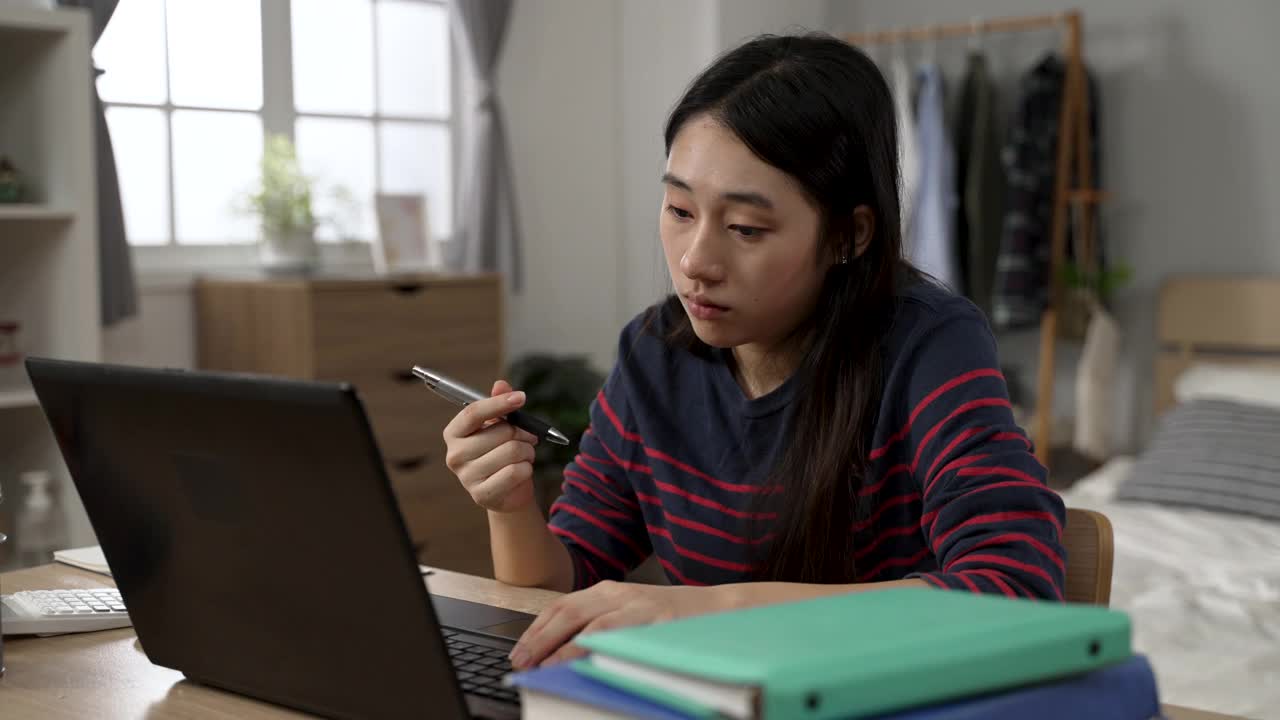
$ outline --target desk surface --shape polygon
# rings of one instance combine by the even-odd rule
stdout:
[[[9,638],[4,645],[7,674],[0,681],[0,698],[6,720],[104,718],[274,718],[307,717],[299,713],[186,681],[179,672],[150,664],[131,629],[124,629],[41,638]],[[433,593],[495,605],[529,613],[539,613],[558,593],[508,586],[489,579],[438,570],[426,580]],[[21,590],[53,588],[88,588],[114,584],[108,577],[58,564],[0,574],[0,587],[6,595]],[[1230,716],[1166,705],[1169,720],[1231,720]]]

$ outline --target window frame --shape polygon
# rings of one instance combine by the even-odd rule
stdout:
[[[365,121],[375,128],[383,121],[442,126],[449,132],[451,150],[450,191],[454,220],[451,236],[432,239],[448,241],[456,236],[460,198],[459,185],[464,128],[462,124],[465,74],[460,73],[460,64],[467,60],[461,56],[456,31],[450,26],[450,111],[447,117],[426,118],[384,114],[377,107],[378,38],[376,21],[372,24],[374,56],[374,112],[370,115],[299,112],[294,103],[292,51],[292,1],[260,0],[263,101],[261,107],[255,110],[216,108],[174,103],[167,87],[163,104],[103,101],[103,107],[139,108],[164,112],[167,129],[168,243],[152,245],[130,245],[138,271],[142,276],[162,277],[158,284],[167,284],[170,276],[185,276],[206,269],[249,270],[257,267],[257,242],[179,243],[176,231],[175,194],[172,120],[173,112],[186,110],[252,114],[260,117],[264,134],[282,134],[294,141],[297,118],[305,117]],[[371,242],[359,240],[319,242],[324,267],[366,266],[370,264]],[[381,135],[374,131],[374,184],[381,184]],[[399,0],[443,7],[449,13],[448,0]],[[166,37],[165,65],[168,78],[168,42]],[[167,12],[167,2],[160,5]]]

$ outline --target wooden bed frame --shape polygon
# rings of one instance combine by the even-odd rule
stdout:
[[[1161,286],[1157,324],[1158,346],[1155,361],[1155,409],[1157,416],[1175,404],[1174,385],[1181,372],[1198,360],[1224,364],[1261,364],[1280,365],[1280,276],[1189,275],[1171,277]],[[1114,551],[1114,531],[1108,518],[1101,513],[1069,507],[1062,539],[1067,548],[1066,597],[1067,601],[1109,605]]]
[[[1157,325],[1158,344],[1155,361],[1155,384],[1153,394],[1156,417],[1175,405],[1174,384],[1180,374],[1195,361],[1243,365],[1257,364],[1280,365],[1280,276],[1210,275],[1171,276],[1160,289]]]

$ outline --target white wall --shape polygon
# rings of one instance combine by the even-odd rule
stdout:
[[[1101,87],[1103,184],[1115,197],[1105,210],[1104,225],[1109,252],[1135,267],[1135,282],[1118,300],[1117,311],[1127,335],[1120,381],[1134,391],[1117,394],[1117,441],[1123,448],[1143,439],[1149,426],[1155,292],[1163,276],[1181,272],[1280,272],[1280,162],[1280,85],[1274,76],[1280,65],[1280,48],[1272,38],[1280,23],[1280,3],[1263,0],[1241,0],[1228,4],[1180,0],[1113,2],[1109,0],[954,0],[944,5],[926,0],[832,0],[828,22],[849,31],[986,17],[1054,12],[1074,7],[1084,12],[1086,58]],[[1048,32],[990,37],[984,43],[998,71],[1011,78],[1058,40],[1055,34]],[[966,45],[961,41],[941,41],[937,51],[944,66],[957,70]],[[1006,355],[1022,355],[1035,344],[1023,342],[1001,346]],[[1071,382],[1064,378],[1057,397],[1067,400]]]
[[[612,356],[620,298],[616,290],[620,226],[619,168],[619,3],[570,0],[538,0],[515,3],[498,74],[498,90],[507,122],[515,177],[515,189],[524,242],[525,288],[522,295],[512,295],[507,306],[508,359],[514,359],[526,351],[585,352],[606,368]]]
[[[721,0],[717,4],[717,52],[727,50],[760,33],[786,34],[815,30],[827,30],[829,8],[827,0]]]
[[[618,331],[635,314],[662,297],[669,285],[658,242],[657,223],[661,192],[659,182],[664,160],[661,133],[666,116],[689,81],[720,52],[757,33],[821,28],[827,11],[826,0],[677,0],[631,1],[526,0],[516,4],[499,71],[499,90],[509,127],[527,270],[525,293],[511,296],[508,307],[508,354],[512,358],[531,350],[588,353],[602,370],[611,367]]]
[[[718,45],[717,3],[712,0],[661,0],[654,2],[623,2],[621,16],[621,128],[620,189],[621,205],[619,286],[624,294],[615,332],[633,316],[669,292],[670,281],[662,256],[657,228],[663,191],[659,182],[665,163],[663,132],[667,115],[697,72],[711,61]]]
[[[788,3],[769,0],[659,0],[644,2],[622,2],[621,74],[622,129],[621,192],[623,217],[620,283],[624,293],[619,326],[669,292],[670,284],[657,233],[662,190],[658,181],[665,161],[662,135],[667,115],[693,78],[722,52],[759,33],[822,29],[827,9],[825,0],[800,0]]]

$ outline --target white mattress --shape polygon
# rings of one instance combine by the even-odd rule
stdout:
[[[1147,655],[1155,668],[1163,702],[1255,718],[1280,718],[1280,522],[1231,514],[1114,500],[1115,489],[1132,468],[1132,459],[1118,457],[1062,494],[1067,505],[1097,510],[1107,515],[1115,528],[1115,552],[1111,607],[1129,612],[1134,624],[1134,649]]]

